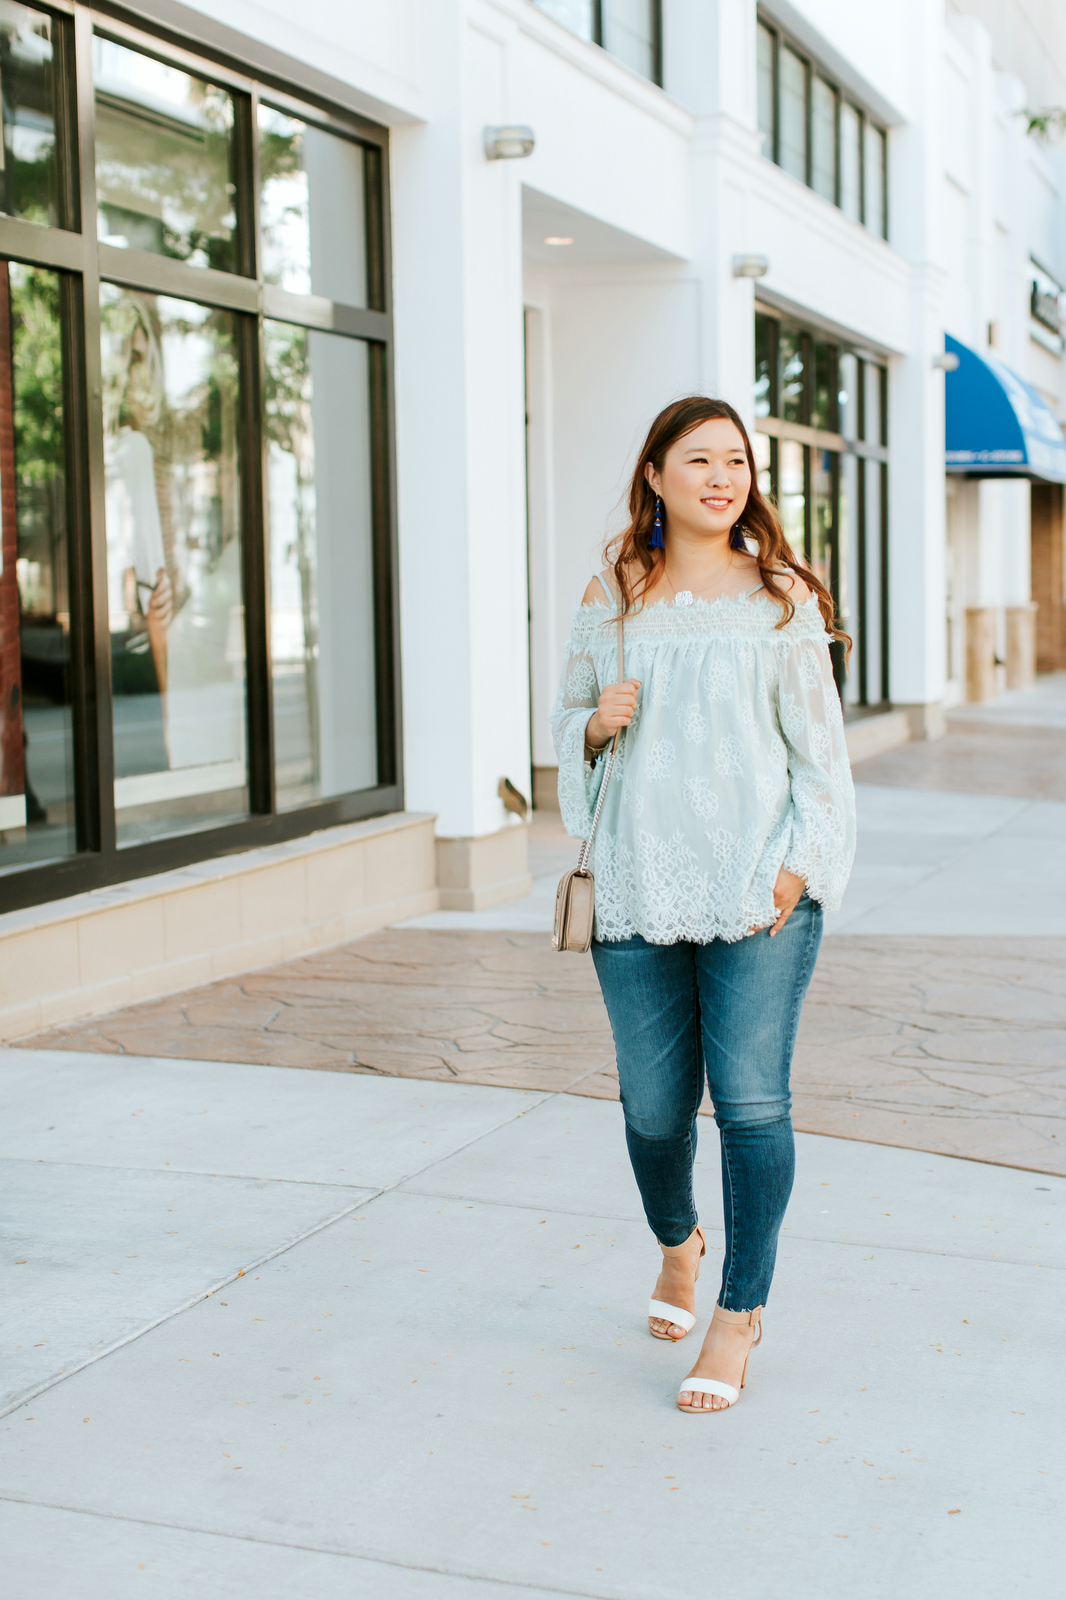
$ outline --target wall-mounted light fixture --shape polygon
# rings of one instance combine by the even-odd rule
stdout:
[[[745,278],[758,279],[764,277],[769,272],[769,262],[766,256],[754,254],[735,254],[732,259],[732,271],[734,278]]]
[[[941,352],[932,358],[932,369],[947,373],[956,371],[960,365],[958,355],[953,352]]]
[[[484,142],[485,152],[487,160],[516,159],[527,157],[532,153],[535,145],[535,137],[532,128],[526,125],[513,125],[493,126],[489,125],[484,128]]]

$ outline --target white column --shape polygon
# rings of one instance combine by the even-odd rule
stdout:
[[[438,836],[468,841],[510,832],[511,819],[496,794],[504,775],[525,793],[530,786],[521,261],[520,161],[486,161],[482,127],[521,118],[521,107],[509,107],[506,88],[507,39],[469,28],[462,0],[437,0],[422,11],[429,97],[427,126],[397,129],[392,141],[398,469],[406,805],[438,813]],[[516,827],[514,837],[483,852],[491,882],[521,893],[525,870],[525,833]],[[478,885],[477,852],[464,843],[461,868],[454,850],[441,870],[455,878],[452,904],[473,907],[493,898],[489,880]]]
[[[913,708],[913,732],[926,738],[942,731],[942,703],[946,685],[944,380],[932,363],[943,347],[945,242],[941,237],[944,173],[940,139],[941,98],[939,84],[943,68],[942,17],[939,8],[915,3],[909,7],[912,70],[911,121],[891,131],[889,146],[889,215],[891,243],[911,261],[909,353],[889,363],[889,506],[890,696],[895,703]]]
[[[700,356],[701,383],[706,392],[730,401],[750,425],[753,420],[754,347],[754,285],[752,280],[732,277],[732,255],[754,249],[747,232],[748,197],[736,156],[747,157],[758,150],[756,76],[756,0],[664,0],[664,85],[668,93],[701,119],[692,148],[692,244],[695,269],[701,283]]]
[[[909,354],[889,364],[889,515],[890,697],[894,703],[915,708],[914,733],[928,737],[940,731],[937,707],[943,702],[946,680],[944,404],[944,379],[932,364],[936,352],[943,348],[942,271],[931,262],[912,268]]]

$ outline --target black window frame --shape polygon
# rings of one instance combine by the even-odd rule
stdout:
[[[762,155],[781,167],[781,120],[780,53],[784,45],[805,63],[806,69],[806,155],[804,184],[817,194],[813,181],[813,82],[819,78],[836,94],[835,167],[833,205],[841,209],[841,108],[846,103],[859,116],[859,149],[860,225],[877,238],[889,241],[888,172],[888,128],[875,117],[806,49],[774,20],[759,10],[755,26],[766,31],[771,37],[772,84],[771,103],[772,129],[762,130],[767,136]],[[881,216],[876,227],[867,217],[866,153],[866,133],[868,125],[881,135],[882,158],[881,186],[882,196]]]
[[[169,29],[152,27],[118,7],[52,0],[36,6],[56,23],[58,148],[67,147],[58,190],[65,226],[55,228],[0,215],[0,258],[57,271],[62,296],[70,546],[70,639],[77,854],[43,863],[0,869],[0,912],[21,909],[403,809],[400,684],[392,285],[388,129],[269,74],[256,72]],[[242,591],[245,618],[248,815],[240,821],[117,846],[104,490],[100,282],[165,294],[233,312],[239,332]],[[279,811],[276,807],[271,694],[263,395],[263,321],[270,318],[366,342],[369,356],[378,782],[369,788]],[[234,94],[243,276],[111,246],[97,240],[92,47],[94,32],[218,83]],[[263,282],[259,239],[257,107],[260,99],[288,114],[354,141],[366,150],[367,309],[357,309],[280,291]]]

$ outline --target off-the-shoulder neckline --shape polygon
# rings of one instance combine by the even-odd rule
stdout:
[[[763,590],[758,590],[754,594],[720,595],[710,599],[695,597],[689,606],[680,607],[674,602],[664,598],[626,613],[626,621],[634,621],[665,609],[672,615],[691,616],[701,609],[708,610],[725,603],[752,605],[761,604],[778,604]],[[603,610],[613,617],[617,616],[617,609],[602,599],[597,598],[591,601],[578,602],[577,612]],[[812,604],[817,605],[817,598],[814,593],[809,593],[806,600],[795,604],[795,614],[799,614]]]

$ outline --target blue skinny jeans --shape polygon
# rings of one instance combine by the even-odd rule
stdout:
[[[649,1225],[662,1245],[673,1248],[687,1240],[697,1222],[692,1181],[697,1139],[697,1113],[707,1081],[720,1134],[725,1228],[725,1255],[719,1304],[726,1310],[749,1311],[766,1303],[775,1264],[778,1237],[793,1183],[795,1161],[789,1076],[800,1012],[821,942],[822,908],[805,894],[782,930],[772,940],[766,929],[734,943],[654,945],[637,935],[621,941],[593,943],[592,954],[614,1035],[628,1150]]]

